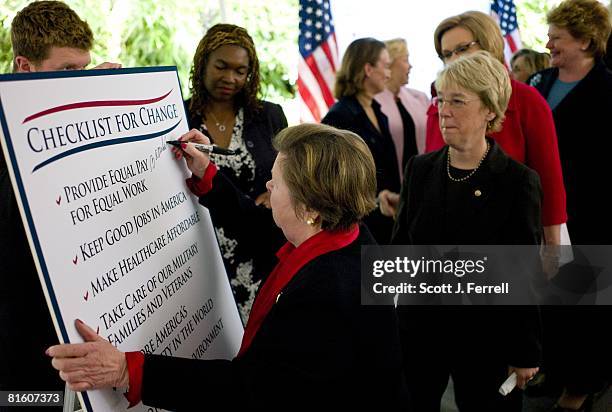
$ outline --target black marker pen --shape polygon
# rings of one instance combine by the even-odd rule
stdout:
[[[176,140],[168,141],[166,143],[174,146],[180,148],[182,144],[189,144],[194,146],[198,150],[204,153],[210,154],[211,153],[223,155],[234,155],[236,154],[234,150],[225,149],[214,145],[201,144],[190,142],[184,142]]]

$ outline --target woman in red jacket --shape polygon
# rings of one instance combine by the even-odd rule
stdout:
[[[503,150],[508,156],[528,166],[539,174],[543,191],[542,212],[542,219],[545,241],[547,245],[558,245],[560,241],[560,225],[567,221],[566,200],[556,135],[552,114],[546,102],[534,88],[511,79],[512,93],[501,131],[488,134]],[[490,16],[476,11],[469,11],[458,15],[447,18],[438,25],[434,35],[435,48],[441,60],[446,64],[454,60],[460,55],[485,49],[504,64],[504,47],[503,38],[498,26]],[[426,153],[443,148],[444,143],[438,123],[438,107],[431,105],[428,111],[426,146]]]

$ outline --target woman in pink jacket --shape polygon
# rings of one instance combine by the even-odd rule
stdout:
[[[408,84],[410,71],[413,67],[410,63],[406,40],[399,38],[385,41],[391,62],[390,68],[391,74],[384,91],[375,96],[375,100],[380,103],[382,112],[389,118],[389,126],[396,149],[400,173],[403,173],[404,166],[411,156],[424,153],[425,149],[427,110],[429,103],[429,99],[425,93],[404,86]]]
[[[425,93],[404,86],[409,82],[409,76],[412,66],[409,61],[409,55],[406,40],[401,38],[384,41],[391,60],[390,71],[390,77],[387,82],[385,90],[375,96],[375,100],[381,105],[381,111],[387,116],[389,128],[396,151],[399,173],[402,180],[404,167],[408,160],[414,155],[425,153],[427,110],[429,103],[429,99]],[[389,202],[393,203],[400,195],[385,189],[378,194],[382,213],[392,214],[389,210]]]

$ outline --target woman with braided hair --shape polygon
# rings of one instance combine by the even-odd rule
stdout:
[[[281,106],[258,99],[260,88],[259,63],[252,38],[244,28],[229,24],[217,24],[209,29],[197,47],[191,73],[191,99],[186,102],[189,118],[190,127],[202,131],[216,145],[234,150],[237,154],[233,156],[210,155],[219,169],[238,189],[259,206],[269,208],[269,195],[264,184],[271,178],[270,172],[276,153],[272,146],[272,137],[288,125]],[[235,225],[233,216],[228,215],[226,209],[209,208],[216,230],[218,241],[242,319],[246,322],[261,276],[258,267],[267,264],[257,257],[265,255],[255,250],[245,250],[240,238],[244,229]]]

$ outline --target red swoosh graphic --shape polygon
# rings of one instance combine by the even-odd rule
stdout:
[[[92,101],[73,103],[59,106],[47,109],[29,116],[24,119],[22,123],[23,124],[32,120],[54,113],[69,110],[92,107],[115,106],[124,106],[150,104],[160,101],[167,97],[172,91],[171,89],[169,92],[162,96],[156,98],[141,100],[112,100]]]

